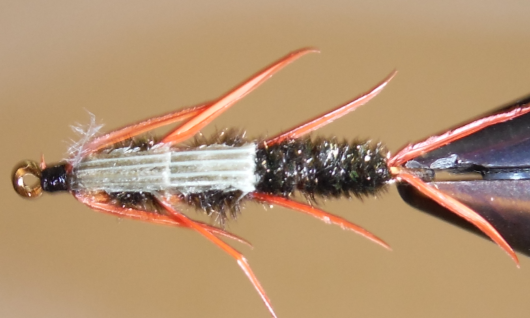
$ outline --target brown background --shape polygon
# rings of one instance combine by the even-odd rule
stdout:
[[[318,132],[325,136],[373,138],[384,141],[393,152],[406,144],[453,126],[530,92],[530,6],[522,1],[455,1],[391,3],[368,1],[96,1],[1,1],[0,5],[0,93],[2,204],[0,211],[0,317],[269,317],[266,309],[234,261],[200,236],[189,231],[112,218],[89,210],[67,195],[44,195],[40,200],[26,201],[15,195],[9,180],[12,166],[21,159],[38,159],[43,152],[49,162],[63,159],[70,138],[75,138],[68,125],[88,122],[87,109],[111,128],[214,98],[289,51],[307,46],[319,47],[323,54],[307,56],[286,69],[217,120],[206,132],[223,127],[245,127],[250,136],[274,134],[364,92],[395,68],[400,72],[383,93],[368,105]],[[244,252],[267,291],[280,317],[474,317],[526,316],[530,308],[530,261],[521,255],[521,270],[494,244],[418,212],[404,204],[392,186],[386,194],[377,199],[326,201],[323,208],[358,223],[386,239],[395,249],[391,253],[355,235],[283,208],[267,209],[249,202],[240,219],[228,229],[252,241],[254,250],[233,244]]]

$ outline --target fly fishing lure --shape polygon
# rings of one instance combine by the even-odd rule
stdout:
[[[219,238],[223,236],[246,243],[244,240],[220,228],[195,221],[180,212],[178,204],[188,204],[213,216],[222,224],[228,219],[236,216],[244,199],[290,208],[353,231],[389,249],[384,241],[362,228],[346,220],[321,210],[312,204],[317,197],[365,196],[377,194],[387,185],[395,181],[411,185],[423,194],[476,226],[502,248],[519,264],[515,253],[493,226],[477,213],[455,199],[425,182],[433,173],[432,167],[412,163],[414,159],[488,126],[514,118],[530,111],[530,107],[520,107],[510,112],[491,116],[449,132],[406,147],[392,157],[381,144],[363,141],[345,142],[317,138],[311,139],[308,134],[349,113],[378,95],[393,77],[395,72],[365,94],[335,109],[267,140],[247,140],[240,134],[229,131],[216,135],[213,139],[189,141],[206,125],[285,66],[315,49],[302,49],[284,57],[255,75],[215,101],[149,119],[99,136],[95,127],[88,131],[84,139],[72,148],[70,158],[64,162],[48,167],[41,158],[41,164],[27,160],[16,166],[13,175],[13,186],[22,197],[35,198],[45,192],[68,191],[79,201],[93,209],[120,217],[187,228],[197,231],[233,257],[256,289],[272,316],[276,317],[269,299],[243,255]],[[185,122],[160,139],[138,136],[159,127],[181,121]],[[290,198],[295,191],[308,198],[309,204],[294,201]],[[39,179],[40,183],[32,186],[25,183],[24,178],[29,174]]]

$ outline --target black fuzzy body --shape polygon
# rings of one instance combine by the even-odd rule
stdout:
[[[287,140],[279,144],[268,147],[263,145],[258,148],[256,159],[256,173],[260,177],[255,190],[260,192],[287,197],[297,190],[313,200],[317,197],[332,197],[373,195],[380,191],[391,178],[386,162],[386,151],[381,145],[368,142],[339,142],[334,139],[329,140],[304,138]]]

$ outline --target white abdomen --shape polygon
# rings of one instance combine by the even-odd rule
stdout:
[[[141,192],[174,191],[184,194],[205,192],[211,190],[232,191],[239,190],[245,193],[254,192],[257,179],[255,172],[256,144],[251,143],[238,147],[219,145],[212,145],[186,150],[156,147],[147,151],[132,151],[128,148],[114,150],[110,153],[92,155],[75,167],[71,184],[71,189],[75,191],[104,191],[108,193],[117,192]]]

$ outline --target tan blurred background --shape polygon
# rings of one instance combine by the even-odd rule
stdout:
[[[0,317],[268,317],[268,312],[234,261],[195,232],[112,218],[92,211],[67,195],[45,195],[35,202],[20,199],[10,185],[11,167],[21,159],[38,159],[43,152],[49,162],[63,159],[70,139],[75,137],[68,125],[88,122],[87,109],[111,129],[145,118],[215,98],[266,65],[293,50],[311,45],[320,48],[323,54],[307,56],[286,69],[217,120],[205,133],[224,127],[245,127],[250,136],[275,134],[364,92],[396,68],[400,73],[382,94],[368,105],[318,132],[324,136],[363,137],[384,141],[393,152],[406,144],[453,126],[530,92],[530,4],[523,1],[412,1],[397,3],[370,1],[112,1],[5,1],[0,1],[0,129],[3,140],[1,153],[0,264]],[[387,194],[375,199],[327,201],[323,208],[360,224],[387,240],[395,250],[391,253],[351,233],[283,208],[267,209],[249,201],[241,217],[228,228],[253,242],[254,250],[234,243],[248,258],[281,317],[524,317],[530,310],[530,261],[521,255],[521,270],[494,244],[407,207],[392,186]]]

